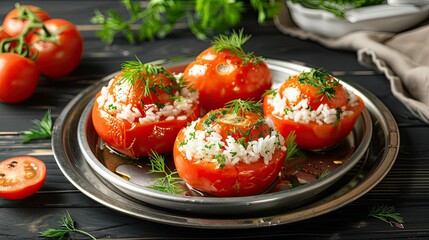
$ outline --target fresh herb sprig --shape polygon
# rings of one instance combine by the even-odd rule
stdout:
[[[393,226],[395,226],[399,228],[404,228],[404,224],[403,226],[404,221],[403,217],[399,214],[393,206],[389,206],[384,204],[382,204],[371,208],[369,215],[369,216],[374,217]]]
[[[34,139],[46,138],[50,138],[52,134],[52,121],[51,112],[49,109],[42,118],[41,120],[35,119],[37,120],[33,120],[34,127],[29,130],[24,131],[21,133],[25,136],[22,141],[23,143],[27,143]]]
[[[153,150],[149,158],[151,170],[150,168],[149,173],[159,173],[164,174],[164,177],[155,178],[153,186],[150,186],[149,188],[169,193],[175,194],[179,194],[185,190],[176,184],[183,180],[179,177],[177,177],[177,171],[171,171],[165,163],[164,157]]]
[[[245,52],[242,47],[251,37],[251,35],[245,35],[242,28],[238,32],[234,31],[229,35],[220,34],[214,37],[212,44],[213,50],[218,53],[224,50],[228,50],[231,54],[236,56],[242,59],[243,66],[250,62],[255,65],[256,65],[264,60],[261,56],[257,56],[252,52]]]
[[[143,73],[147,75],[147,76],[151,76],[156,75],[161,73],[172,78],[174,78],[174,76],[169,76],[172,75],[168,73],[164,67],[148,63],[142,63],[138,58],[135,60],[125,61],[125,62],[121,64],[121,69],[123,73],[121,77],[123,80],[127,81],[131,84],[134,84],[137,80],[141,78]]]
[[[337,88],[341,86],[340,82],[336,79],[330,75],[329,75],[327,71],[320,69],[311,69],[311,71],[307,72],[303,72],[299,75],[298,80],[301,84],[306,84],[320,89],[319,94],[319,95],[323,95],[326,96],[329,100],[333,97],[334,97],[336,92],[335,88]]]
[[[285,140],[286,144],[287,151],[286,156],[286,160],[289,160],[293,158],[294,156],[301,155],[303,154],[299,148],[298,147],[295,140],[296,140],[296,135],[295,131],[291,131]]]
[[[235,99],[230,101],[225,104],[225,108],[230,109],[231,109],[232,113],[236,115],[244,115],[247,113],[253,112],[262,115],[262,111],[261,107],[262,105],[261,101],[256,102],[251,100],[247,101],[239,99]]]
[[[87,232],[76,228],[75,223],[71,216],[69,212],[66,212],[59,222],[61,228],[57,229],[52,229],[52,228],[45,230],[42,232],[40,232],[40,236],[48,238],[52,238],[63,239],[72,232],[84,235],[89,238],[94,240],[96,239],[94,236]]]
[[[271,19],[279,13],[282,1],[278,0],[271,1],[261,0],[251,0],[249,6],[242,0],[149,0],[146,6],[141,6],[140,1],[128,0],[121,0],[122,5],[126,8],[129,18],[127,19],[116,10],[110,9],[104,14],[97,10],[91,22],[95,24],[101,24],[101,30],[97,31],[97,36],[107,44],[112,44],[116,35],[122,33],[129,42],[133,44],[137,41],[150,40],[157,38],[164,38],[173,30],[177,23],[185,22],[194,35],[199,39],[203,40],[211,36],[221,33],[226,33],[240,22],[248,6],[258,13],[258,23],[262,24]]]
[[[386,0],[289,0],[295,3],[299,3],[304,5],[308,7],[322,9],[332,13],[339,18],[346,18],[346,10],[350,8],[359,8],[367,6],[383,4]]]
[[[151,91],[155,93],[160,90],[168,94],[172,95],[173,87],[179,90],[183,87],[183,83],[177,83],[175,77],[171,74],[163,67],[148,63],[142,63],[137,57],[137,60],[126,61],[121,65],[122,73],[121,77],[121,81],[125,81],[133,85],[141,78],[144,83],[143,96],[150,96]],[[161,74],[170,79],[173,85],[169,84],[164,85],[161,83],[154,83],[150,78],[150,76],[158,75],[156,74]]]

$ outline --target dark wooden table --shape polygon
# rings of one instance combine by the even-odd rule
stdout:
[[[207,48],[209,43],[197,40],[187,29],[178,29],[165,39],[140,43],[132,46],[119,37],[112,46],[107,46],[95,36],[96,27],[89,22],[95,9],[105,10],[111,8],[122,9],[119,0],[103,1],[51,1],[21,1],[21,4],[30,4],[37,5],[49,11],[53,17],[65,18],[78,26],[85,40],[83,59],[79,67],[72,73],[59,81],[50,81],[43,79],[32,97],[26,101],[18,104],[8,104],[0,103],[0,160],[19,155],[30,155],[40,158],[46,163],[48,172],[47,179],[40,191],[28,198],[15,201],[0,199],[0,239],[33,239],[38,237],[40,231],[58,226],[58,221],[67,210],[76,222],[78,227],[101,239],[217,239],[362,239],[429,239],[429,145],[427,141],[429,134],[429,126],[416,118],[391,94],[389,83],[384,76],[357,63],[355,52],[328,49],[314,42],[299,40],[282,34],[271,24],[262,27],[257,25],[254,16],[248,17],[242,24],[246,32],[254,36],[245,47],[264,57],[304,63],[309,66],[322,67],[342,78],[358,83],[376,95],[391,111],[399,127],[401,144],[398,156],[392,169],[380,183],[368,193],[344,207],[323,215],[294,223],[261,228],[220,230],[216,229],[193,229],[162,224],[129,216],[109,208],[93,200],[78,190],[61,172],[53,156],[49,139],[39,140],[26,144],[20,143],[23,137],[20,132],[31,128],[33,119],[40,119],[50,108],[54,121],[68,102],[85,88],[95,83],[108,74],[118,70],[121,63],[137,56],[143,61],[150,61],[182,55],[195,55]],[[392,205],[404,218],[404,228],[400,229],[368,216],[370,208],[380,204]],[[14,2],[2,0],[0,4],[0,15],[1,19],[13,6]],[[82,238],[82,235],[71,235],[75,238]]]

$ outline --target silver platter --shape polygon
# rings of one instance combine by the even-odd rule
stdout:
[[[255,196],[235,198],[221,198],[197,196],[178,196],[148,189],[130,181],[126,181],[109,170],[99,161],[94,153],[94,147],[97,137],[90,123],[89,112],[96,92],[114,75],[109,75],[96,84],[85,89],[68,104],[58,118],[53,129],[52,144],[55,158],[64,175],[84,194],[106,206],[135,217],[162,223],[189,227],[208,228],[246,228],[258,226],[270,226],[294,222],[313,217],[338,209],[363,195],[379,183],[390,169],[396,158],[399,148],[399,133],[396,123],[389,111],[379,100],[366,90],[353,83],[342,82],[347,88],[351,89],[365,101],[366,108],[347,141],[356,147],[349,159],[341,166],[327,176],[312,183],[288,190],[263,194]],[[289,76],[308,69],[307,67],[289,62],[267,59],[266,61],[272,72],[275,84],[279,84]],[[191,59],[165,60],[156,62],[179,72]],[[226,212],[230,214],[225,218]]]

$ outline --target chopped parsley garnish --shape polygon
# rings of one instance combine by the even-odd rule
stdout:
[[[293,112],[295,110],[288,108],[284,108],[284,112],[286,116],[289,112]]]
[[[218,164],[219,169],[220,168],[224,168],[225,167],[226,159],[225,155],[221,154],[218,154],[213,157],[216,159],[216,160]]]
[[[343,110],[339,107],[337,107],[336,110],[336,120],[335,125],[339,123],[341,119],[341,115],[343,112]]]

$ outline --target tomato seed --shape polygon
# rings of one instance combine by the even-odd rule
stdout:
[[[35,164],[26,162],[24,164],[24,168],[25,174],[24,178],[29,179],[34,178],[37,174],[37,166],[36,168]]]
[[[14,179],[9,179],[5,177],[1,177],[3,178],[0,178],[0,185],[3,186],[9,186],[14,185],[18,183],[18,180]]]
[[[13,161],[9,164],[8,165],[9,168],[13,168],[19,163],[17,161]]]

